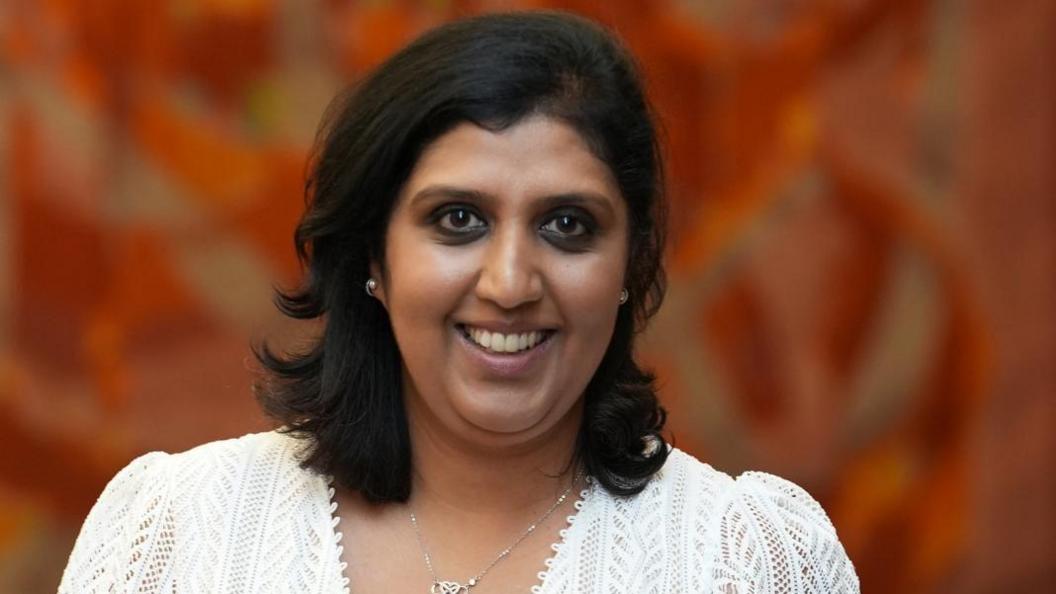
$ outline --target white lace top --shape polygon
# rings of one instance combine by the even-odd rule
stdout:
[[[304,443],[277,433],[263,433],[207,444],[180,454],[150,453],[135,460],[112,479],[87,517],[58,588],[60,593],[106,592],[148,594],[175,592],[244,593],[252,592],[349,593],[349,584],[343,573],[337,511],[328,479],[300,468],[296,457]],[[858,579],[824,511],[804,490],[785,480],[754,471],[733,479],[675,448],[664,467],[641,494],[628,498],[614,497],[594,482],[583,493],[532,593],[536,594],[625,593],[712,593],[717,594],[858,593]]]

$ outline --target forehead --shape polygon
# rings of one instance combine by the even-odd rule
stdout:
[[[441,184],[465,188],[494,195],[511,197],[560,194],[572,192],[598,194],[615,202],[622,202],[617,184],[608,166],[596,156],[576,129],[562,121],[543,116],[533,116],[499,131],[491,131],[467,122],[461,123],[429,144],[422,153],[401,193],[402,199],[430,185]]]

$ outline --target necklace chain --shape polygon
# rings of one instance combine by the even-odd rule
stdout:
[[[562,493],[548,510],[519,535],[520,536],[499,553],[491,563],[473,577],[469,578],[465,584],[451,581],[443,581],[438,578],[432,562],[431,557],[422,535],[416,516],[412,510],[410,514],[410,520],[414,529],[417,541],[423,555],[427,567],[434,581],[429,590],[430,594],[467,594],[470,588],[476,586],[485,575],[498,563],[509,555],[518,545],[535,531],[540,524],[550,517],[567,498],[579,480],[581,474],[577,472],[573,478],[572,484]]]

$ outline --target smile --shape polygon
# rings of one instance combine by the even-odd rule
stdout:
[[[483,349],[489,352],[495,353],[512,354],[529,350],[546,341],[553,335],[554,331],[550,330],[537,330],[528,332],[504,334],[460,324],[459,328],[464,336]]]

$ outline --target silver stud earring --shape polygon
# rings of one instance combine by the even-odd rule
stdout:
[[[374,292],[377,287],[377,282],[374,278],[370,278],[366,281],[365,288],[366,293],[370,296],[374,298],[375,294]]]
[[[622,289],[619,298],[619,304],[623,304],[626,303],[629,298],[629,293],[627,289]]]

